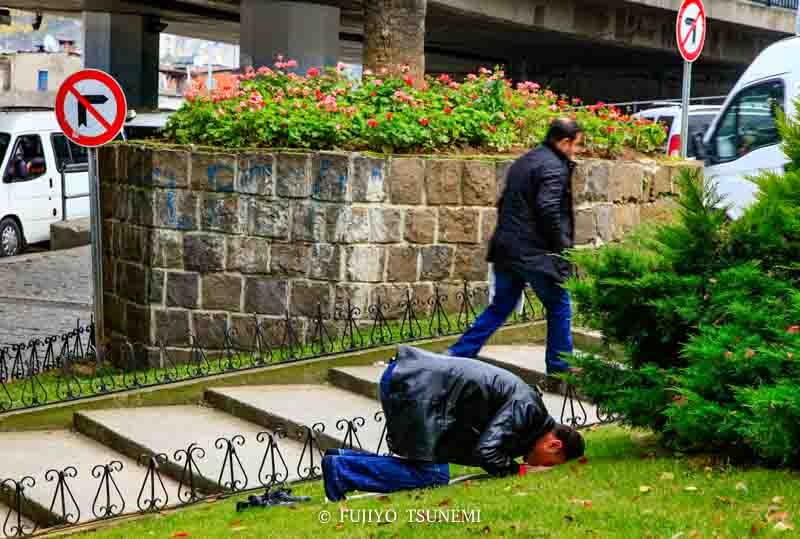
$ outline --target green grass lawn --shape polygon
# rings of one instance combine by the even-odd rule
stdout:
[[[587,432],[587,464],[574,463],[545,472],[519,477],[474,481],[433,490],[397,493],[375,498],[355,499],[336,504],[325,503],[321,481],[296,486],[293,493],[313,496],[312,502],[295,506],[250,510],[239,514],[235,513],[235,498],[195,506],[84,534],[96,538],[192,537],[196,538],[339,537],[343,538],[513,536],[565,538],[623,537],[638,538],[723,538],[793,536],[794,519],[800,510],[800,475],[790,471],[736,468],[707,458],[683,456],[656,451],[643,434],[612,426]],[[409,522],[409,511],[422,511],[465,511],[481,522]],[[396,522],[378,524],[378,510],[387,516],[390,509],[396,513]],[[365,511],[372,511],[372,523],[351,522],[365,517]],[[453,467],[453,476],[476,471]],[[330,522],[319,522],[324,511]]]

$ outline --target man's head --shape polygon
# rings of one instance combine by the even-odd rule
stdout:
[[[574,159],[577,154],[581,151],[581,147],[583,136],[583,131],[576,121],[568,118],[557,118],[551,123],[546,136],[546,143],[552,147],[557,149],[570,159]]]
[[[525,459],[525,463],[532,466],[554,466],[583,456],[585,447],[584,439],[575,429],[559,423],[555,428],[539,438]]]

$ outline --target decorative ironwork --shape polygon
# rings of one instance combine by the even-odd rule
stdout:
[[[336,308],[336,319],[345,322],[340,339],[340,345],[343,350],[354,350],[363,347],[363,337],[358,326],[356,319],[360,317],[362,310],[358,307],[353,307],[348,297],[345,308]]]
[[[157,342],[160,354],[160,364],[161,370],[154,375],[156,383],[163,384],[174,382],[180,379],[180,373],[175,360],[171,353],[167,349],[165,344],[160,338]]]
[[[193,334],[190,335],[191,344],[189,370],[190,375],[196,377],[200,377],[208,375],[211,369],[211,365],[197,336]]]
[[[225,454],[218,479],[218,483],[226,490],[233,492],[238,492],[245,489],[249,481],[244,467],[236,451],[236,446],[242,447],[246,441],[242,435],[235,435],[230,438],[220,437],[215,442],[215,447],[220,450],[225,448]],[[243,479],[237,477],[237,473],[240,473]],[[227,480],[222,481],[226,474],[227,471]]]
[[[325,427],[323,423],[319,422],[314,424],[310,427],[304,426],[302,430],[301,436],[304,440],[304,445],[297,466],[297,473],[300,478],[304,480],[316,479],[321,477],[321,470],[320,466],[316,464],[314,454],[316,449],[320,462],[323,457],[323,453],[319,445],[317,437],[325,431]],[[303,462],[308,454],[308,465],[303,468]]]
[[[47,346],[42,364],[42,370],[43,372],[56,369],[60,367],[62,356],[55,353],[54,343],[58,341],[58,336],[50,336],[43,339]]]
[[[168,462],[168,458],[164,453],[152,455],[144,454],[140,456],[136,463],[142,467],[146,461],[147,465],[147,470],[137,498],[137,506],[140,512],[158,512],[167,506],[169,501],[168,493],[161,476],[160,471],[160,466]]]
[[[35,526],[31,527],[25,521],[22,516],[23,512],[23,508],[26,503],[25,489],[35,488],[35,479],[29,476],[26,476],[19,480],[7,479],[0,482],[0,488],[6,490],[13,491],[13,502],[8,510],[3,523],[3,534],[7,537],[21,537],[31,535],[36,530]]]
[[[75,498],[67,480],[76,478],[78,473],[75,467],[70,466],[61,470],[51,469],[46,472],[45,477],[46,481],[51,482],[56,481],[56,485],[49,510],[51,514],[56,514],[56,508],[58,511],[59,518],[65,525],[76,524],[80,521],[81,513],[80,508]]]
[[[226,326],[224,331],[223,346],[224,353],[219,360],[219,370],[223,372],[237,370],[242,367],[242,348],[239,339],[237,330],[226,322]]]
[[[416,313],[419,306],[418,301],[414,298],[408,289],[406,292],[406,300],[401,303],[401,307],[403,311],[400,328],[400,336],[401,340],[411,340],[422,337],[422,326]]]
[[[386,303],[378,296],[375,303],[368,308],[369,313],[373,322],[370,330],[369,339],[372,346],[386,345],[391,343],[393,339],[392,331],[386,318],[384,312],[389,310],[390,306]]]
[[[288,309],[285,313],[283,337],[281,343],[281,348],[282,358],[285,360],[295,360],[301,358],[303,349],[296,331],[293,324],[292,318]]]
[[[79,379],[74,373],[71,351],[69,345],[69,334],[64,334],[60,338],[52,337],[48,347],[48,354],[53,349],[52,346],[55,341],[60,339],[62,342],[58,358],[54,363],[58,364],[61,370],[60,374],[57,379],[56,388],[56,395],[59,400],[64,401],[72,400],[80,397],[83,393],[83,387]]]
[[[322,312],[322,305],[318,301],[315,315],[313,319],[313,326],[310,333],[310,344],[313,355],[324,355],[332,352],[334,348],[334,344],[327,327],[330,316]]]
[[[34,339],[29,342],[28,347],[30,351],[28,363],[27,381],[22,385],[22,392],[20,398],[24,406],[34,406],[47,403],[48,397],[46,390],[39,377],[39,369],[38,348],[41,343],[38,339]]]
[[[351,419],[341,419],[336,422],[336,427],[338,431],[346,431],[342,442],[341,449],[356,449],[356,443],[358,449],[364,449],[357,434],[359,428],[364,427],[366,422],[363,417],[358,416]]]
[[[267,443],[258,474],[258,482],[267,489],[285,483],[288,479],[289,472],[287,464],[281,452],[277,440],[288,437],[286,431],[282,428],[276,428],[273,433],[264,431],[257,434],[256,439],[259,443]],[[269,473],[265,473],[265,468],[269,459]],[[282,473],[279,468],[283,469]]]
[[[599,424],[607,424],[615,422],[620,419],[618,415],[607,411],[605,409],[602,405],[596,405],[596,414]]]
[[[273,360],[273,352],[268,340],[264,334],[263,324],[260,322],[254,314],[254,320],[255,326],[252,346],[251,347],[251,353],[253,360],[253,364],[256,366],[260,366],[271,363]]]
[[[203,448],[193,442],[185,449],[176,451],[173,456],[175,462],[179,463],[184,462],[183,468],[180,476],[178,490],[178,498],[181,503],[186,504],[193,503],[203,498],[198,492],[197,483],[197,477],[203,477],[197,465],[197,459],[205,459],[206,453]]]
[[[452,333],[452,327],[444,305],[449,298],[445,295],[440,293],[438,285],[434,285],[434,291],[433,295],[428,302],[431,307],[431,316],[428,328],[430,336],[436,335],[440,336]]]
[[[387,428],[388,424],[384,423],[379,442],[377,447],[375,451],[376,454],[381,454],[381,450],[384,443],[387,443],[387,448],[388,450]],[[385,418],[385,412],[382,410],[380,410],[374,414],[374,419],[376,423],[380,423],[384,422]],[[386,456],[390,456],[393,454],[390,451],[383,453]]]
[[[123,464],[119,461],[112,461],[107,464],[98,465],[93,468],[91,474],[96,479],[100,479],[97,491],[92,504],[92,512],[97,519],[102,519],[114,517],[123,514],[125,507],[125,501],[114,477],[114,473],[122,472]],[[119,502],[114,502],[116,497]]]
[[[458,329],[462,332],[466,331],[472,324],[477,317],[476,311],[473,305],[473,292],[469,290],[468,282],[464,281],[462,290],[458,292],[456,296],[460,303],[459,312],[457,316],[457,323]]]
[[[561,424],[567,424],[575,428],[581,427],[586,425],[588,418],[587,413],[573,385],[565,382],[566,384],[560,419]],[[569,415],[567,415],[567,408],[569,408]]]
[[[144,387],[148,385],[147,370],[146,371],[147,359],[146,357],[147,351],[142,345],[133,346],[126,338],[122,345],[122,352],[125,359],[123,364],[127,367],[123,372],[123,385],[128,389],[136,389]],[[137,348],[141,352],[137,355]]]
[[[26,348],[25,343],[20,343],[10,346],[14,352],[14,359],[11,370],[11,378],[18,380],[24,378],[26,373],[25,362],[23,356],[23,352]]]

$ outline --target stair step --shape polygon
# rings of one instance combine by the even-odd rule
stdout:
[[[377,365],[373,366],[341,367],[329,370],[329,380],[338,387],[346,390],[355,392],[363,396],[374,395],[377,399],[379,382],[385,366]],[[542,398],[549,412],[556,420],[567,422],[572,413],[568,403],[562,417],[562,409],[564,405],[564,395],[545,391]],[[596,410],[594,406],[585,401],[581,403],[584,408],[585,414],[582,413],[577,402],[575,404],[576,408],[575,413],[587,416],[588,424],[596,421]]]
[[[382,419],[376,419],[376,415],[381,409],[377,400],[334,387],[318,385],[271,385],[267,386],[247,386],[224,388],[213,388],[206,391],[206,400],[215,407],[268,428],[282,426],[292,432],[321,422],[324,426],[324,432],[317,437],[322,450],[342,446],[348,431],[347,421],[354,421],[357,436],[362,448],[371,451],[377,451],[384,425]],[[381,451],[386,450],[384,445]]]
[[[138,466],[135,459],[128,458],[106,446],[78,433],[64,430],[52,431],[7,432],[0,434],[0,445],[3,449],[3,457],[0,461],[0,478],[19,480],[27,476],[34,478],[35,486],[25,489],[25,495],[29,503],[23,507],[23,514],[42,526],[59,524],[61,513],[60,496],[52,512],[50,508],[58,481],[48,481],[47,472],[51,470],[61,471],[73,466],[77,474],[74,478],[66,477],[67,484],[80,510],[80,521],[94,520],[93,507],[94,498],[100,485],[100,477],[92,477],[93,467],[119,461],[123,468],[112,475],[125,501],[124,513],[137,511],[136,501],[146,474],[146,468]],[[77,517],[74,505],[66,494],[66,511]],[[176,483],[165,481],[167,488]],[[9,503],[10,499],[6,494],[4,502]],[[116,498],[111,501],[121,507]],[[104,502],[102,495],[99,502]]]
[[[11,537],[15,537],[20,535],[17,531],[18,528],[22,528],[23,535],[27,535],[34,530],[35,524],[31,520],[24,516],[22,516],[21,521],[18,521],[18,513],[3,503],[0,503],[0,538]],[[5,532],[4,529],[8,531],[8,536]],[[5,527],[3,523],[7,523]]]
[[[503,345],[501,346],[487,346],[482,349],[477,359],[481,360],[514,373],[529,384],[539,386],[543,391],[562,395],[566,394],[567,384],[561,380],[547,376],[545,359],[546,347],[539,345]]]
[[[234,441],[234,437],[241,435],[245,441],[243,445],[233,444],[247,478],[246,482],[236,466],[234,480],[240,480],[236,490],[259,487],[259,471],[267,446],[266,440],[260,443],[257,438],[260,432],[271,432],[254,424],[215,409],[200,406],[182,405],[79,412],[75,416],[75,425],[79,430],[129,456],[145,453],[152,454],[164,453],[168,456],[169,462],[161,467],[162,473],[180,481],[186,459],[176,462],[175,451],[186,450],[193,442],[204,451],[205,455],[196,459],[201,476],[195,478],[195,484],[200,491],[208,493],[224,490],[224,484],[230,482],[230,470],[226,465],[226,442],[217,440],[224,438]],[[279,439],[278,445],[288,468],[289,480],[298,477],[294,466],[298,462],[302,449],[302,444],[292,439]],[[172,500],[177,493],[177,487],[168,494]],[[220,479],[220,473],[225,465],[225,475]]]

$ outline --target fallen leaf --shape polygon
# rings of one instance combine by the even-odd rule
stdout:
[[[491,533],[491,529],[489,526],[485,526],[482,531],[483,534],[488,535]]]
[[[230,530],[231,532],[236,533],[241,532],[239,531],[245,530],[248,528],[244,526],[237,526],[235,527],[231,527]]]
[[[591,508],[592,506],[592,501],[590,500],[586,500],[578,499],[573,497],[569,501],[573,504],[581,506],[587,508]]]
[[[689,399],[685,396],[674,396],[672,400],[673,400],[675,405],[681,407],[687,404]]]
[[[748,347],[745,354],[746,359],[752,359],[755,355],[755,351],[751,348]]]
[[[647,493],[651,491],[652,489],[652,487],[644,485],[639,487],[639,491],[643,493]]]
[[[768,522],[783,521],[788,519],[789,517],[789,513],[787,512],[772,512],[768,517]]]
[[[704,472],[708,474],[713,472],[713,468],[709,466],[705,466],[704,471]]]
[[[730,498],[723,496],[719,496],[718,495],[717,500],[724,504],[728,505],[732,505],[735,503]]]
[[[772,498],[772,503],[777,504],[779,505],[783,503],[784,499],[784,496],[776,496]]]
[[[733,357],[733,353],[730,351],[726,351],[724,354],[724,355],[726,359],[730,359]]]
[[[779,521],[774,527],[775,530],[783,531],[792,530],[794,529],[794,525],[787,523],[783,521]]]
[[[684,489],[685,491],[690,492],[695,492],[699,489],[695,486],[686,486]]]
[[[518,492],[513,495],[515,496],[528,496],[528,493],[526,492]]]
[[[789,326],[786,328],[786,332],[793,335],[796,334],[800,334],[800,325],[791,325],[793,326]]]
[[[391,501],[391,499],[390,497],[385,495],[382,495],[375,498],[379,501],[386,503]]]
[[[736,490],[739,491],[747,492],[749,490],[744,482],[738,482],[735,487]]]
[[[470,480],[465,480],[463,483],[463,487],[466,488],[470,488],[472,483],[472,481]]]
[[[691,530],[688,534],[688,535],[690,538],[694,538],[701,537],[702,534],[697,530]]]
[[[444,499],[437,505],[440,507],[445,507],[450,505],[450,501],[447,497],[446,499]]]
[[[675,534],[670,538],[673,539],[678,539],[684,535],[685,535],[684,532],[679,532]]]
[[[184,537],[190,537],[192,536],[188,533],[184,532],[177,532],[172,535],[173,538]]]
[[[774,513],[780,511],[781,507],[778,505],[772,504],[768,506],[768,513]]]
[[[674,479],[674,474],[670,472],[665,472],[661,474],[660,479],[664,481],[669,481]]]
[[[588,464],[589,461],[587,457],[585,456],[581,456],[578,460],[577,462],[580,464]]]
[[[345,525],[341,522],[340,522],[335,525],[336,530],[337,529],[342,529],[344,526]]]
[[[235,520],[230,523],[230,526],[237,526],[241,525],[241,520]]]

